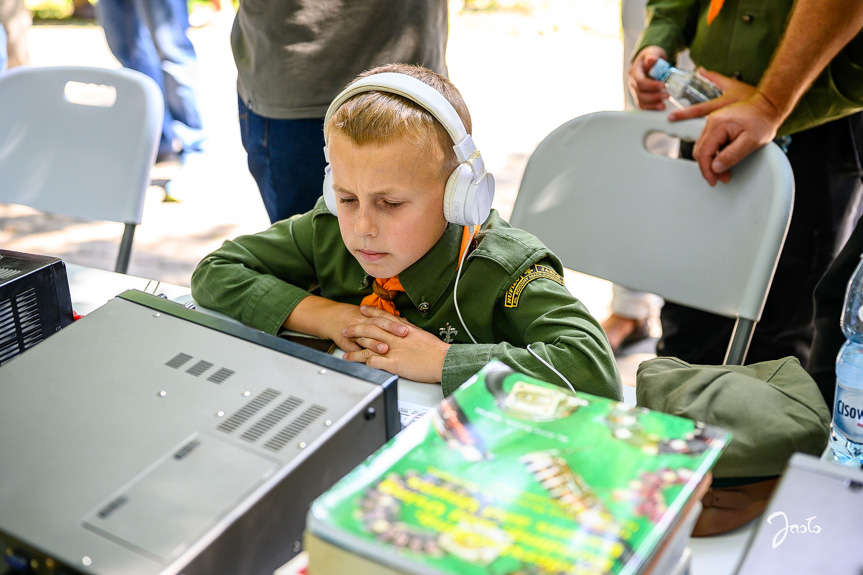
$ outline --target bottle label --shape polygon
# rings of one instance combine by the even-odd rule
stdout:
[[[835,427],[847,438],[857,443],[863,443],[863,390],[857,389],[851,389],[837,382],[833,419]]]

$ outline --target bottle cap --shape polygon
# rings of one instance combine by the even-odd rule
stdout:
[[[660,81],[664,81],[668,75],[671,68],[670,63],[664,59],[660,58],[657,61],[648,72],[648,75],[653,78]]]

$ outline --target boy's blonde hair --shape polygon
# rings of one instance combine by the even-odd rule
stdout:
[[[459,162],[453,149],[453,142],[447,131],[432,113],[413,101],[396,94],[380,91],[371,91],[358,94],[348,99],[334,112],[325,130],[328,139],[333,129],[348,137],[355,145],[380,144],[399,137],[405,137],[421,150],[434,153],[437,149],[442,155],[441,172],[446,178],[458,166]],[[459,115],[468,134],[472,132],[471,117],[463,98],[455,86],[446,78],[428,69],[406,64],[388,64],[363,72],[354,81],[371,75],[388,72],[405,74],[413,77],[433,87],[447,99]]]

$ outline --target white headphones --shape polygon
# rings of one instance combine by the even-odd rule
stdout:
[[[444,126],[454,143],[453,149],[460,163],[448,178],[445,189],[443,208],[445,219],[452,223],[469,226],[481,225],[489,215],[494,194],[494,177],[485,171],[484,162],[471,137],[467,132],[457,112],[445,97],[432,87],[420,80],[406,74],[386,72],[372,75],[356,81],[340,93],[330,105],[325,118],[324,126],[328,125],[331,117],[346,100],[360,93],[374,91],[393,93],[413,101],[427,110]],[[324,152],[327,163],[324,176],[323,193],[326,205],[331,213],[337,214],[337,201],[332,185],[332,174],[329,162],[328,148],[325,141]]]

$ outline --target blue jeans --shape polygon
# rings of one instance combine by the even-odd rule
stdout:
[[[304,119],[292,120],[272,119],[260,116],[250,110],[238,96],[239,119],[242,143],[247,153],[249,169],[257,184],[270,220],[273,224],[292,215],[309,211],[322,194],[323,175],[326,164],[324,157],[323,119]]]
[[[159,154],[199,149],[203,138],[202,123],[193,88],[197,72],[197,57],[193,46],[186,33],[189,26],[187,0],[100,0],[97,5],[102,26],[111,51],[123,66],[143,73],[155,80],[161,89],[165,100],[165,115]]]

